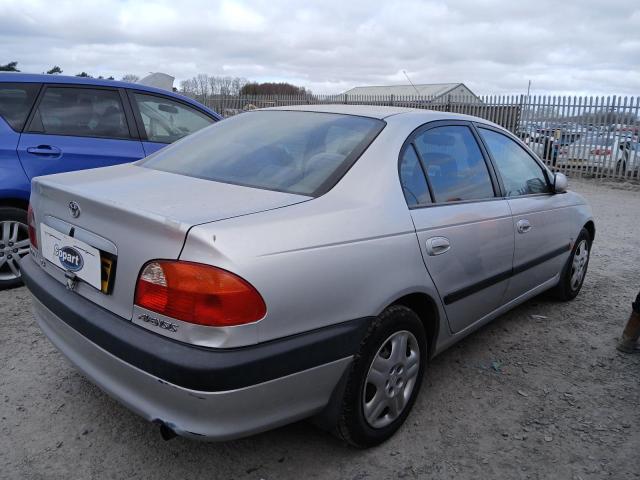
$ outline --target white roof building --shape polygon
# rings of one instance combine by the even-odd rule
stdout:
[[[480,102],[480,99],[467,87],[462,83],[443,83],[439,84],[392,85],[384,86],[359,86],[346,91],[344,94],[358,96],[388,96],[393,95],[397,97],[428,97],[432,101],[445,101],[448,99],[455,100],[463,98],[467,101],[470,100]]]

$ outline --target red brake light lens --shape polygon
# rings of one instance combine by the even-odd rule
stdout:
[[[28,232],[30,243],[33,248],[37,249],[38,245],[35,219],[31,205],[29,203],[27,217],[28,228]]]
[[[148,263],[143,267],[137,282],[135,297],[136,305],[169,317],[191,323],[209,326],[232,326],[250,323],[260,320],[266,313],[266,306],[259,292],[250,284],[233,273],[212,266],[195,263],[179,261],[156,260]]]

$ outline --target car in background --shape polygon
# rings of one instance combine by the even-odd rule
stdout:
[[[586,274],[595,228],[590,208],[582,197],[568,190],[565,175],[551,172],[513,134],[483,119],[447,112],[363,105],[302,105],[250,111],[228,118],[136,163],[36,178],[28,217],[32,252],[21,260],[25,283],[34,295],[34,314],[44,333],[74,364],[105,391],[148,420],[160,425],[166,439],[176,434],[199,439],[230,440],[314,415],[347,442],[362,447],[376,445],[390,437],[403,424],[420,390],[423,373],[433,357],[494,318],[550,288],[560,300],[572,300],[579,292]],[[446,415],[447,404],[430,405]]]
[[[181,138],[222,119],[217,113],[191,99],[168,91],[137,84],[89,78],[15,73],[0,73],[0,290],[20,284],[19,258],[28,253],[27,210],[31,181],[34,177],[69,171],[108,166],[138,160]]]
[[[580,134],[573,131],[568,131],[548,129],[538,129],[535,135],[524,139],[525,142],[533,152],[535,152],[542,160],[555,166],[560,151],[567,146],[570,145],[580,138]]]
[[[612,170],[625,176],[637,174],[640,163],[640,148],[637,137],[626,135],[605,134],[594,137],[585,137],[574,144],[562,147],[558,159],[559,165],[577,169],[592,170]]]

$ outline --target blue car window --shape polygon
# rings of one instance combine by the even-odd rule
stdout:
[[[383,121],[371,118],[327,113],[273,110],[248,112],[226,119],[148,157],[139,164],[151,168],[216,181],[304,195],[317,196],[331,188],[352,165],[385,125]]]
[[[135,93],[134,98],[140,114],[148,140],[153,142],[166,143],[171,143],[185,136],[195,132],[215,122],[212,118],[196,110],[181,103],[166,98],[145,94]]]
[[[436,203],[482,199],[494,197],[494,191],[488,169],[480,149],[470,129],[465,126],[445,126],[431,129],[417,136],[414,143],[425,164],[429,181]]]
[[[39,104],[34,117],[29,126],[29,131],[33,132],[58,135],[115,138],[130,138],[129,130],[119,93],[115,90],[65,87],[48,87]]]
[[[15,131],[21,131],[28,115],[32,107],[39,89],[41,85],[30,83],[0,83],[0,115]]]

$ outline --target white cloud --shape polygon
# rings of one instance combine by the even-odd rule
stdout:
[[[459,0],[455,2],[407,0],[391,2],[325,0],[321,3],[286,0],[207,1],[197,0],[139,2],[131,0],[102,0],[91,2],[24,0],[0,0],[0,64],[17,59],[23,71],[43,72],[56,63],[69,75],[84,71],[97,75],[145,74],[150,71],[164,71],[182,79],[201,73],[242,76],[257,80],[282,80],[301,84],[317,92],[335,93],[356,85],[406,83],[402,70],[406,70],[415,83],[461,81],[480,94],[522,93],[531,79],[534,93],[575,94],[621,94],[640,95],[640,3],[622,0],[569,2],[547,0],[514,2],[509,0]]]

